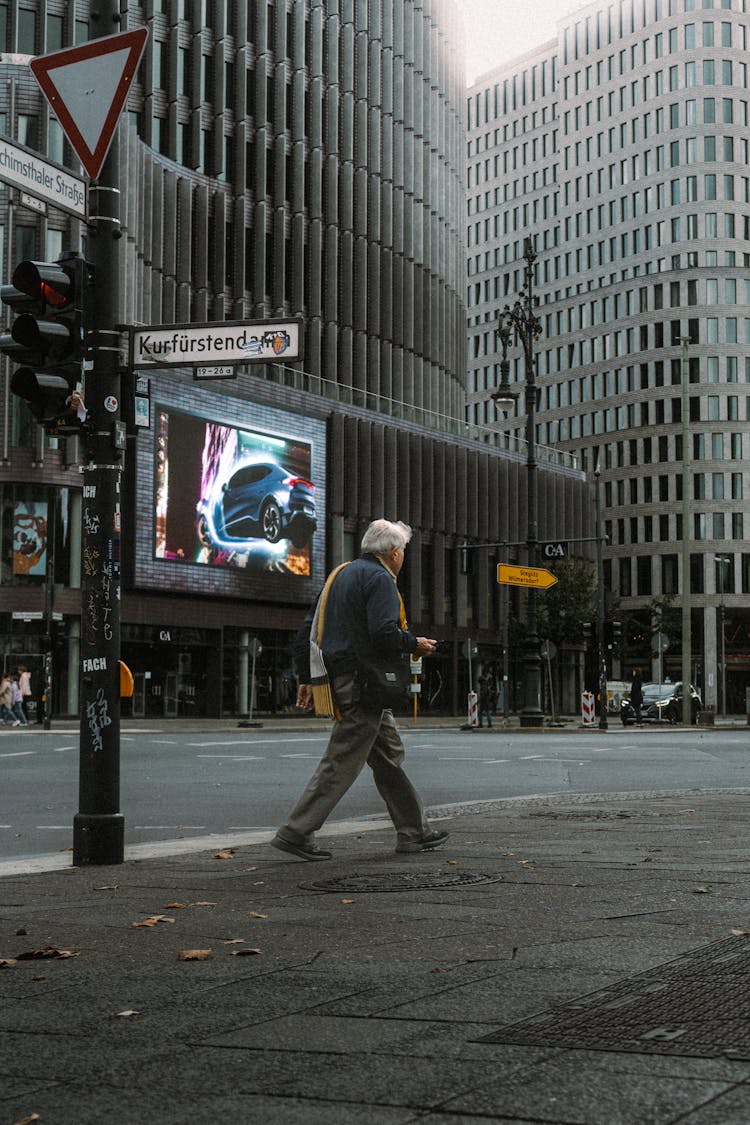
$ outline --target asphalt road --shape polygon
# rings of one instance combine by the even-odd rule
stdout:
[[[536,734],[508,731],[404,730],[408,769],[427,806],[441,806],[478,800],[528,796],[750,788],[750,731],[742,729],[624,729],[612,726],[608,732],[569,730]],[[323,732],[305,731],[290,733],[263,729],[198,733],[123,733],[121,740],[121,810],[124,815],[126,845],[275,828],[289,810],[323,752],[327,739]],[[78,807],[78,733],[13,729],[0,729],[0,858],[37,856],[61,851],[72,846],[72,821]],[[383,807],[366,770],[333,815],[337,820],[383,814]]]

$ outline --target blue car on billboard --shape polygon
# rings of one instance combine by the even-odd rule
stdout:
[[[199,540],[209,546],[231,546],[237,549],[252,540],[263,539],[272,544],[288,539],[299,550],[308,544],[316,528],[314,486],[311,481],[290,472],[276,462],[255,460],[233,465],[226,481],[217,480],[208,500],[201,500],[197,506],[197,529]]]

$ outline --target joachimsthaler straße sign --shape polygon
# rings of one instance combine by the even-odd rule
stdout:
[[[131,328],[131,367],[136,369],[175,366],[240,365],[257,362],[285,362],[300,359],[302,352],[302,321],[298,319],[272,321],[218,322],[200,325],[195,324]]]
[[[87,194],[85,181],[74,175],[68,170],[43,158],[39,154],[4,137],[0,137],[0,181],[13,185],[53,206],[69,212],[82,219],[86,217]]]

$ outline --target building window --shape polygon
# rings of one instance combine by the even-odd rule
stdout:
[[[637,581],[637,596],[651,596],[652,592],[652,556],[648,555],[646,556],[638,556],[636,559]]]
[[[18,44],[17,49],[19,54],[30,55],[37,55],[37,13],[27,9],[19,9],[17,19]]]

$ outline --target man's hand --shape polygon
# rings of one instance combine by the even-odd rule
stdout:
[[[312,688],[312,684],[299,684],[297,694],[296,703],[296,707],[301,710],[308,711],[312,711],[314,706]]]
[[[417,647],[414,651],[413,655],[419,657],[429,655],[433,653],[437,644],[437,640],[423,637],[417,637]]]

